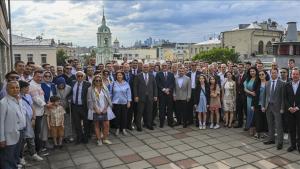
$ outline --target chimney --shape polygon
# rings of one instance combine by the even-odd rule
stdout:
[[[286,24],[288,24],[286,37],[285,40],[287,42],[297,42],[298,40],[297,27],[296,22],[289,22]]]

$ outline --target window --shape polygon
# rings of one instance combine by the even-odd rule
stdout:
[[[27,58],[28,62],[33,62],[33,54],[27,54]]]
[[[15,63],[17,61],[19,61],[21,60],[21,54],[14,54]]]
[[[263,54],[264,50],[264,45],[263,41],[259,41],[258,46],[258,54]]]
[[[138,57],[140,55],[136,54],[135,53],[135,57]]]
[[[198,49],[196,47],[195,49],[195,54],[199,53],[198,52]]]
[[[41,54],[41,64],[43,64],[47,63],[47,54]]]
[[[273,52],[272,44],[269,40],[266,45],[266,53],[268,54],[272,54]]]

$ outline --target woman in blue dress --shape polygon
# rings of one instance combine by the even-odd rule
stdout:
[[[196,111],[198,114],[199,125],[199,129],[206,129],[206,117],[207,109],[210,103],[210,88],[208,83],[207,82],[205,75],[200,75],[196,86],[196,93],[194,99],[194,103],[196,110]]]
[[[254,133],[254,112],[251,108],[252,102],[252,100],[256,95],[254,88],[255,90],[255,85],[257,84],[258,76],[258,71],[256,67],[252,67],[248,69],[247,74],[247,78],[244,83],[244,90],[246,94],[247,100],[247,116],[245,129],[244,129],[245,131],[250,130],[250,135],[253,135]]]

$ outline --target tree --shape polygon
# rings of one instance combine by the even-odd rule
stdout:
[[[57,63],[57,65],[62,66],[65,64],[65,60],[69,58],[68,57],[66,53],[63,49],[58,49],[56,53]]]
[[[221,62],[225,63],[228,61],[232,61],[230,62],[237,63],[239,60],[239,54],[234,51],[233,49],[223,48],[213,48],[213,49],[206,51],[201,52],[193,57],[194,62],[196,60],[198,60],[212,62]]]

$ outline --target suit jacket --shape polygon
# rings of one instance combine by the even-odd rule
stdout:
[[[183,82],[181,88],[179,85],[178,81],[179,77],[176,77],[175,80],[175,86],[174,90],[173,95],[174,96],[176,100],[186,100],[184,101],[190,100],[191,96],[191,81],[189,77],[184,75],[183,78]]]
[[[11,105],[10,102],[11,99],[7,97],[12,97],[7,95],[0,101],[0,141],[6,141],[6,145],[14,145],[18,143],[20,135],[17,123],[18,120],[18,116],[16,112],[18,112],[19,111],[15,105]]]
[[[167,77],[167,78],[166,80],[163,72],[159,72],[158,74],[157,72],[156,79],[158,90],[159,92],[158,93],[160,97],[164,95],[164,92],[162,91],[164,88],[168,88],[170,89],[170,93],[172,94],[175,86],[175,81],[174,74],[170,72],[168,72]]]
[[[279,112],[284,109],[283,88],[284,90],[285,83],[278,79],[276,84],[275,89],[273,96],[274,100],[272,101],[274,101],[273,105],[269,107],[270,95],[272,84],[272,78],[271,80],[267,82],[266,87],[266,98],[265,107],[267,111],[271,111],[271,109],[275,112]]]
[[[200,71],[196,71],[196,75],[195,79],[196,77],[195,81],[196,85],[195,83],[195,87],[196,89],[197,81],[199,80],[196,80],[200,77],[198,76],[202,73]],[[190,71],[185,75],[188,76],[191,80],[192,83],[191,75],[193,73]]]
[[[197,83],[195,95],[194,100],[194,105],[198,105],[200,99],[201,85],[198,83]],[[208,105],[210,105],[210,88],[208,84],[205,84],[205,93],[207,104]]]
[[[83,106],[86,110],[88,106],[87,105],[87,95],[88,89],[91,85],[90,83],[86,81],[81,81],[83,82],[82,87],[81,97]],[[72,95],[77,93],[73,93],[73,89],[77,81],[73,81],[71,87],[71,88],[70,96],[74,96]],[[73,99],[71,99],[73,104],[76,104],[74,103],[73,103]]]
[[[237,95],[245,95],[244,88],[244,84],[243,84],[246,79],[246,74],[245,72],[242,76],[242,77],[241,81],[240,78],[241,74],[237,74],[235,77],[236,81],[236,91]]]
[[[146,98],[146,95],[148,95],[150,102],[154,100],[152,99],[155,97],[157,97],[157,87],[156,82],[153,75],[148,73],[148,83],[147,85],[144,79],[143,73],[139,73],[134,79],[133,91],[134,97],[139,97],[139,102],[145,102]]]
[[[295,95],[294,93],[292,84],[292,80],[291,82],[287,83],[285,87],[285,104],[286,109],[290,108],[291,107],[296,107],[300,108],[300,85],[299,85],[297,90]],[[300,111],[296,112],[299,113],[299,112]]]

